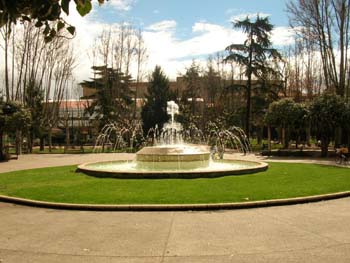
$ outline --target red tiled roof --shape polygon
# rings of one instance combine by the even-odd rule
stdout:
[[[92,102],[92,100],[87,100],[84,99],[80,100],[73,100],[61,101],[60,105],[60,109],[84,109],[89,106]]]

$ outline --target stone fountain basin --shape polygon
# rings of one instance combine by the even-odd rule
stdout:
[[[139,162],[181,162],[179,163],[188,162],[202,162],[204,166],[208,165],[210,157],[210,153],[208,147],[204,146],[194,145],[172,145],[170,146],[159,146],[145,147],[136,153],[136,161]]]
[[[236,160],[222,160],[209,163],[209,167],[184,167],[177,169],[173,167],[169,167],[169,165],[174,165],[174,162],[161,162],[157,163],[151,162],[141,162],[142,164],[140,167],[138,162],[122,161],[90,163],[79,165],[77,171],[91,176],[105,178],[132,179],[164,179],[175,178],[184,179],[207,178],[213,178],[227,176],[232,176],[256,173],[267,170],[269,164],[261,162]],[[187,162],[188,166],[192,162]]]

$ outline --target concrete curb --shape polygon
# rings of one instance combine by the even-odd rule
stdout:
[[[268,200],[251,202],[229,203],[201,204],[178,204],[160,205],[154,204],[146,205],[105,205],[83,204],[56,203],[52,202],[37,201],[28,199],[19,198],[0,195],[0,201],[10,203],[35,207],[68,210],[91,211],[187,211],[191,210],[195,211],[214,210],[244,209],[277,206],[292,205],[336,199],[350,197],[350,191],[314,196],[285,199]]]

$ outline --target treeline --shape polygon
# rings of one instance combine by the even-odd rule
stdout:
[[[166,120],[166,100],[175,100],[180,106],[179,120],[185,128],[194,127],[205,130],[212,126],[225,128],[233,125],[244,127],[248,138],[257,138],[258,142],[266,137],[266,127],[278,129],[279,138],[287,148],[291,139],[300,142],[302,133],[308,143],[311,136],[321,141],[324,155],[331,140],[336,144],[349,144],[348,136],[350,85],[349,51],[350,0],[292,0],[287,5],[287,11],[292,27],[296,31],[295,44],[282,50],[275,49],[271,42],[272,25],[266,17],[248,18],[234,22],[233,26],[247,34],[243,43],[230,45],[223,51],[208,58],[206,66],[200,66],[195,60],[185,71],[181,79],[183,89],[172,92],[169,88],[169,80],[159,66],[148,77],[148,94],[142,108],[138,109],[139,84],[146,79],[147,52],[141,31],[123,23],[116,27],[107,27],[95,41],[91,51],[93,77],[81,84],[97,91],[93,102],[89,102],[85,112],[92,125],[100,129],[109,122],[116,122],[125,127],[136,120],[142,121],[145,128],[157,124],[160,128]],[[13,22],[21,16],[16,14],[12,19],[1,22],[1,31],[4,54],[4,81],[0,105],[0,158],[4,157],[2,140],[5,134],[12,137],[20,151],[19,145],[25,140],[31,152],[34,139],[39,138],[41,149],[46,144],[52,149],[52,132],[61,124],[69,131],[68,115],[60,116],[60,103],[70,97],[79,86],[74,83],[73,72],[76,62],[70,39],[74,29],[64,24],[68,31],[61,30],[63,25],[61,20],[23,19],[20,27],[15,26]],[[132,92],[129,84],[136,81],[136,89]]]

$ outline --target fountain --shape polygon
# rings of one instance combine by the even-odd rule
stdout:
[[[197,129],[193,131],[183,131],[180,123],[175,122],[174,117],[178,112],[178,106],[175,102],[169,101],[167,107],[167,111],[170,116],[170,122],[164,125],[162,132],[159,132],[157,127],[148,133],[149,138],[144,141],[158,142],[156,146],[146,146],[136,153],[136,158],[132,161],[121,161],[90,163],[79,165],[78,170],[90,175],[98,177],[129,178],[129,179],[146,178],[207,178],[251,173],[266,170],[268,166],[266,163],[238,160],[213,160],[212,148],[205,145],[198,145],[183,143],[184,139],[183,137],[200,136],[204,137],[202,132]],[[233,145],[244,152],[249,151],[249,144],[244,140],[245,136],[241,129],[234,127],[233,129],[222,131],[212,131],[210,136],[215,136],[221,140],[225,138],[231,140]],[[132,132],[128,129],[117,129],[116,126],[111,124],[103,128],[103,133],[98,137],[96,145],[102,142],[108,142],[113,132],[115,135],[114,149],[121,144],[126,132],[131,135],[129,139],[132,141],[135,134],[136,129]]]

